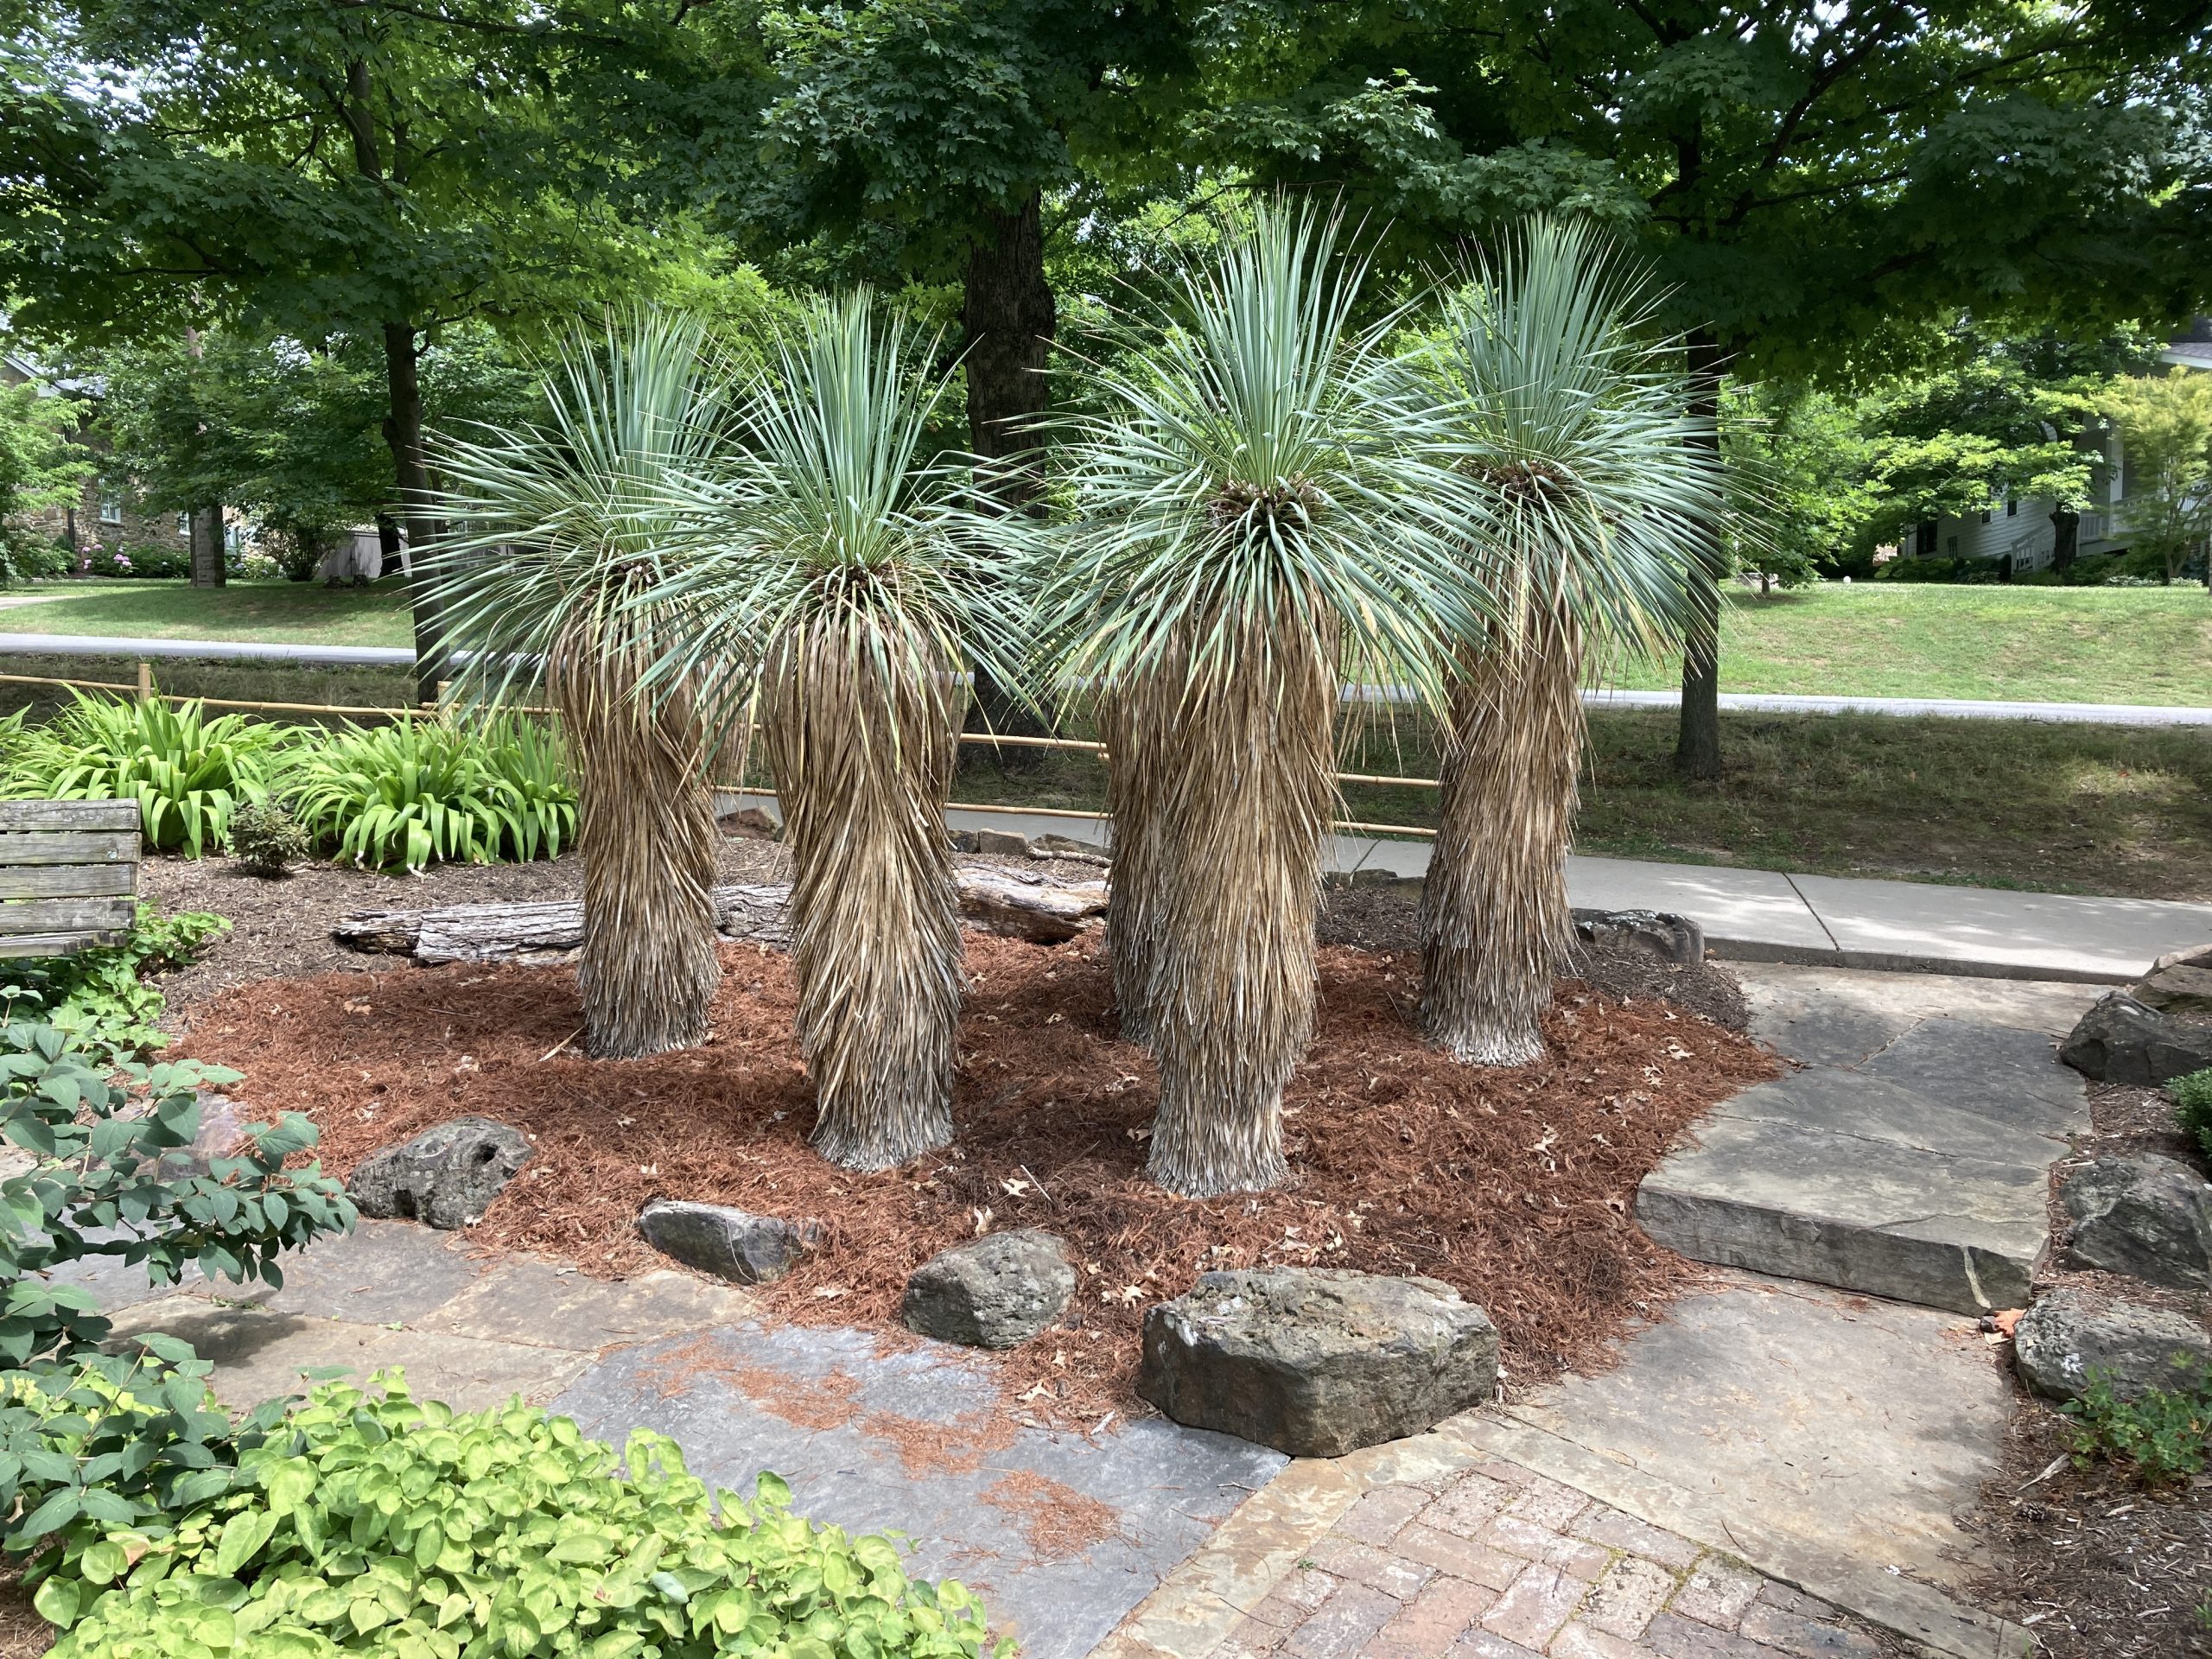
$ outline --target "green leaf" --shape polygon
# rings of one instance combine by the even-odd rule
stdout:
[[[75,1623],[79,1610],[81,1586],[74,1580],[57,1577],[46,1580],[35,1593],[32,1605],[40,1616],[56,1627],[66,1630]]]

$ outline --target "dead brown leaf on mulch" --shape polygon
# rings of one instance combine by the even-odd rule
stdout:
[[[1418,999],[1415,957],[1325,949],[1316,1038],[1285,1099],[1293,1183],[1268,1194],[1195,1202],[1166,1196],[1141,1176],[1156,1082],[1147,1052],[1116,1039],[1105,966],[1090,944],[1051,948],[971,937],[952,1147],[899,1171],[862,1176],[824,1164],[804,1142],[814,1113],[791,1030],[795,994],[787,958],[755,946],[727,945],[713,1040],[703,1048],[636,1061],[586,1061],[561,1048],[582,1022],[570,969],[460,966],[250,982],[200,1005],[182,1052],[245,1071],[238,1094],[255,1111],[303,1110],[322,1127],[325,1164],[343,1175],[367,1153],[467,1111],[498,1117],[533,1136],[539,1153],[475,1230],[485,1245],[545,1253],[613,1276],[661,1264],[634,1231],[635,1214],[652,1198],[689,1198],[823,1222],[826,1245],[760,1298],[779,1317],[895,1331],[906,1276],[936,1252],[981,1231],[1039,1226],[1067,1240],[1080,1283],[1067,1324],[997,1359],[1010,1396],[1043,1417],[1085,1421],[1138,1408],[1132,1389],[1143,1309],[1186,1290],[1201,1270],[1268,1263],[1315,1264],[1439,1277],[1487,1308],[1501,1330],[1510,1380],[1525,1384],[1599,1359],[1609,1340],[1656,1312],[1688,1267],[1648,1241],[1629,1216],[1636,1185],[1677,1133],[1713,1103],[1775,1071],[1764,1050],[1696,1014],[1563,982],[1543,1061],[1512,1071],[1465,1068],[1425,1046],[1407,1024]]]

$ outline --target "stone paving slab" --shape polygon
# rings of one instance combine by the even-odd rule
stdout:
[[[1639,1186],[1636,1216],[1654,1240],[1698,1260],[1967,1313],[2025,1306],[2031,1277],[2049,1248],[2048,1172],[2069,1151],[2068,1135],[2088,1126],[2086,1090],[2078,1076],[2057,1063],[2051,1039],[2094,995],[2067,985],[1993,986],[1954,976],[1915,977],[1745,964],[1738,974],[1752,1008],[1751,1031],[1802,1068],[1722,1102]]]
[[[884,1347],[873,1334],[852,1330],[743,1325],[620,1350],[581,1376],[553,1403],[594,1434],[615,1440],[639,1423],[677,1439],[693,1472],[742,1494],[764,1468],[791,1483],[798,1510],[855,1531],[903,1531],[921,1545],[912,1570],[925,1577],[957,1576],[984,1596],[997,1627],[1020,1639],[1024,1659],[1080,1659],[1287,1459],[1232,1438],[1149,1420],[1092,1436],[1013,1425],[1001,1408],[994,1380],[976,1360],[939,1344]]]
[[[533,1403],[545,1404],[592,1362],[589,1352],[483,1341],[442,1333],[270,1312],[253,1306],[227,1306],[197,1297],[178,1297],[129,1309],[115,1323],[118,1335],[158,1331],[179,1338],[214,1364],[213,1384],[219,1397],[232,1408],[245,1408],[270,1398],[306,1392],[303,1372],[336,1367],[363,1383],[376,1371],[403,1367],[410,1390],[467,1412],[497,1406],[517,1395]]]

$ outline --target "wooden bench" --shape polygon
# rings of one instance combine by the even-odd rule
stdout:
[[[141,839],[139,807],[136,800],[75,801],[26,800],[0,803],[0,958],[63,956],[92,945],[118,944],[127,937],[135,916]]]

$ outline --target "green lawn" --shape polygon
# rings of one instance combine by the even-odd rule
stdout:
[[[2200,588],[2120,589],[1875,583],[1830,584],[1767,596],[1732,592],[1724,626],[1722,687],[1730,691],[2142,703],[2202,703],[2212,683],[2212,599]],[[397,578],[362,590],[283,582],[237,583],[220,590],[194,589],[181,582],[96,581],[46,583],[0,594],[0,631],[405,646],[411,642],[405,590]],[[1664,664],[1625,665],[1611,683],[1635,689],[1671,689],[1680,671]]]
[[[96,579],[45,582],[0,592],[0,632],[242,640],[339,645],[407,646],[412,644],[410,613],[404,583],[395,576],[366,588],[327,588],[317,582],[234,582],[222,588],[195,588],[182,581]]]
[[[1733,591],[1723,625],[1722,690],[1743,692],[2161,704],[2202,704],[2212,684],[2212,597],[2202,588],[2076,588],[1865,582],[1818,586],[1767,595]],[[1679,684],[1679,666],[1635,664],[1615,675],[1613,683],[1632,689],[1669,689]]]

